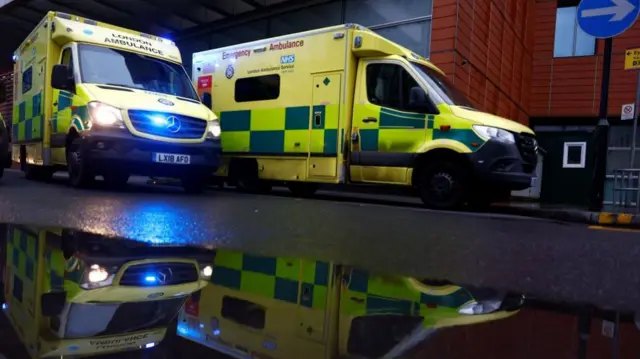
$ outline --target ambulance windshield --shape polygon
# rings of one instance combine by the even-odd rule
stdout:
[[[185,298],[173,298],[165,300],[137,302],[113,303],[72,304],[68,315],[64,335],[67,339],[118,335],[140,331],[167,327],[175,317],[185,301]]]
[[[411,62],[415,69],[419,72],[421,77],[428,83],[431,88],[435,90],[438,94],[448,105],[464,107],[473,109],[474,108],[470,101],[463,93],[458,90],[448,78],[439,72],[425,65],[413,62]]]
[[[117,49],[84,44],[78,46],[80,64],[81,82],[85,83],[109,85],[173,95],[199,101],[198,97],[183,67],[177,64],[144,55]]]

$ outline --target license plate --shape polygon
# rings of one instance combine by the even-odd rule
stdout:
[[[177,154],[163,153],[153,153],[153,161],[158,163],[179,164],[183,164],[187,165],[190,164],[190,156],[188,155]]]

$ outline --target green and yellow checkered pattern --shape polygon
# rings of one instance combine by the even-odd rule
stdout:
[[[44,129],[43,92],[39,92],[34,95],[27,98],[23,101],[13,106],[13,138],[15,142],[32,141],[42,139]]]
[[[234,290],[301,305],[309,308],[325,310],[327,303],[327,294],[330,283],[330,269],[329,264],[325,262],[304,260],[291,258],[256,256],[233,251],[219,250],[216,254],[211,282],[216,285],[223,286]]]
[[[359,269],[354,269],[347,275],[343,276],[343,283],[346,287],[346,292],[342,293],[341,313],[353,316],[358,316],[380,314],[388,314],[432,317],[435,309],[444,309],[449,312],[474,299],[468,291],[461,287],[447,295],[432,295],[421,292],[409,284],[400,277],[384,277],[375,275]]]
[[[52,232],[46,232],[47,244],[45,254],[46,267],[45,276],[45,292],[61,292],[66,291],[68,300],[72,298],[81,291],[79,284],[82,278],[85,268],[84,262],[72,256],[69,260],[64,258],[63,251],[59,248],[62,240],[59,235]]]
[[[14,298],[21,302],[23,301],[24,280],[28,280],[33,283],[35,280],[37,264],[37,238],[30,233],[14,227],[9,229],[8,236],[7,252],[11,257],[11,262],[16,271],[13,280],[12,293]]]
[[[301,154],[334,155],[338,154],[339,104],[331,105],[303,106],[280,108],[258,109],[220,112],[220,118],[222,133],[221,138],[223,151],[227,153],[241,153],[271,155],[292,155]]]
[[[478,150],[479,146],[473,146],[472,143],[481,144],[485,142],[471,129],[468,121],[447,119],[447,124],[452,127],[446,130],[440,128],[439,117],[435,115],[428,115],[398,111],[388,108],[365,104],[355,104],[355,113],[357,118],[375,117],[380,121],[364,125],[358,131],[360,138],[360,151],[389,151],[389,146],[393,147],[394,142],[411,141],[419,145],[426,141],[445,139],[455,140],[464,144],[472,151]]]

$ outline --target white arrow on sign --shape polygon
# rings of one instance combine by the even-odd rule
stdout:
[[[599,8],[591,9],[587,9],[582,11],[581,16],[586,18],[591,17],[597,17],[601,16],[614,15],[608,20],[611,22],[624,20],[623,19],[635,10],[635,6],[626,0],[610,0],[615,4],[614,6]]]

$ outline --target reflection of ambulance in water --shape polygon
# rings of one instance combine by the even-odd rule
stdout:
[[[292,258],[258,256],[217,249],[210,285],[191,295],[178,319],[178,335],[237,358],[292,358],[327,359],[352,357],[367,358],[394,357],[410,349],[435,330],[446,327],[486,322],[508,317],[517,313],[524,301],[521,295],[502,295],[490,290],[483,290],[397,276],[385,276],[332,263]]]
[[[451,208],[467,202],[482,204],[508,196],[510,191],[529,188],[533,183],[537,158],[535,133],[525,125],[475,109],[445,75],[428,60],[370,30],[357,25],[341,25],[200,52],[193,55],[193,76],[203,97],[211,96],[213,109],[220,119],[222,131],[223,164],[216,174],[246,191],[267,191],[274,182],[286,183],[294,194],[303,196],[312,194],[320,183],[337,184],[375,184],[414,187],[428,207]]]
[[[4,311],[32,358],[96,354],[153,347],[160,342],[189,294],[202,288],[211,274],[212,251],[187,247],[158,247],[138,242],[69,231],[52,231],[20,226],[9,226],[6,242],[6,262],[3,279]]]

